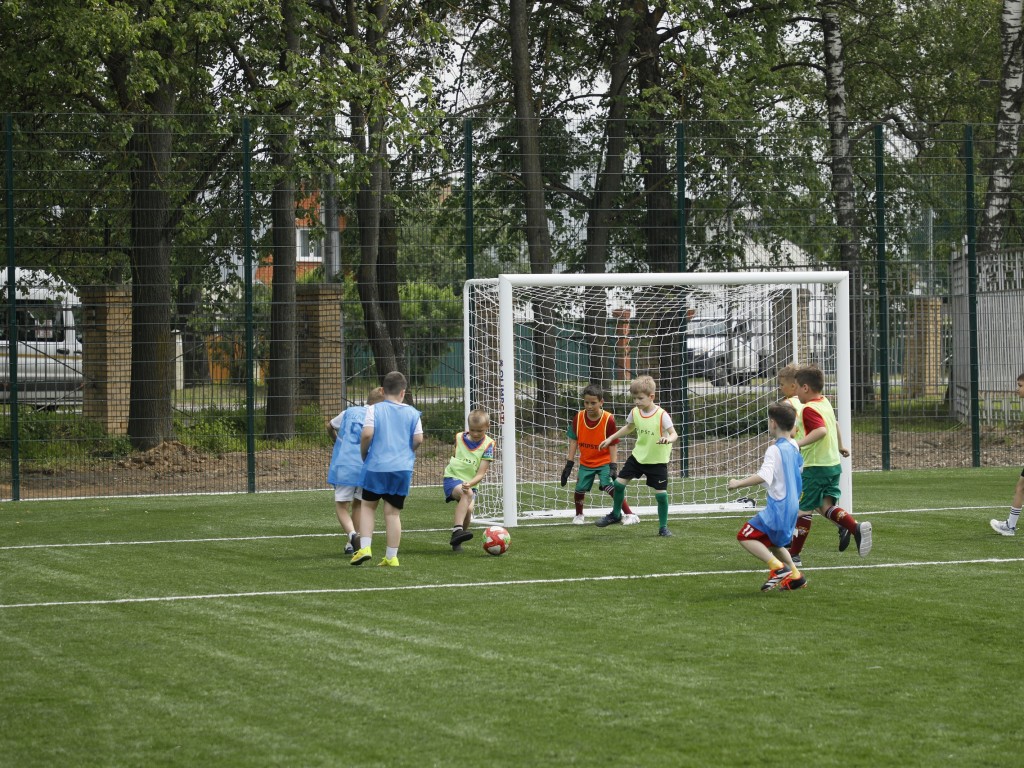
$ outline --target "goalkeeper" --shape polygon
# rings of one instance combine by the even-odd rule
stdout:
[[[602,491],[612,495],[617,474],[617,440],[602,448],[599,444],[617,431],[614,416],[603,409],[604,399],[601,387],[590,383],[582,392],[584,409],[578,412],[567,428],[568,444],[567,459],[561,475],[561,486],[565,487],[571,474],[577,454],[579,452],[580,465],[574,492],[575,515],[573,524],[585,524],[584,505],[586,495],[592,488],[596,477]],[[632,511],[627,502],[622,501],[623,524],[639,523],[639,519]]]

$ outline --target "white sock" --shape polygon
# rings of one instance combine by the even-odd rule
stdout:
[[[360,548],[363,549],[370,548],[372,544],[372,537],[360,537]]]
[[[398,547],[386,547],[385,556],[388,560],[398,556],[397,555],[398,551]]]
[[[1021,513],[1021,509],[1011,507],[1009,515],[1007,519],[1007,526],[1012,529],[1015,529],[1019,518]]]

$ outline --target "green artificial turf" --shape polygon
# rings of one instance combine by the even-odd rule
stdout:
[[[734,540],[744,514],[674,516],[674,539],[658,538],[654,520],[604,529],[549,521],[519,525],[507,555],[490,558],[475,539],[457,556],[447,546],[451,512],[436,489],[415,490],[407,505],[400,569],[373,567],[383,554],[383,536],[376,536],[373,563],[353,568],[344,557],[331,492],[17,503],[0,504],[0,766],[798,766],[1018,765],[1024,742],[1019,722],[1021,597],[1024,538],[1000,538],[989,529],[988,518],[1005,516],[1017,472],[986,469],[860,473],[854,479],[855,515],[874,524],[875,548],[868,558],[836,551],[835,527],[819,517],[803,554],[810,586],[798,592],[760,593],[766,570]]]

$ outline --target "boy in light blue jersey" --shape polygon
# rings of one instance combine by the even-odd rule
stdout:
[[[329,464],[327,480],[334,488],[336,515],[346,535],[345,555],[353,555],[360,540],[349,511],[355,500],[357,508],[362,496],[358,485],[363,466],[360,443],[367,407],[383,400],[383,389],[378,387],[370,392],[365,406],[355,405],[349,407],[328,422],[327,431],[333,442],[332,456]]]
[[[495,442],[487,433],[490,423],[489,416],[485,410],[476,409],[470,412],[467,421],[467,430],[456,435],[452,456],[444,472],[443,485],[446,503],[456,501],[456,506],[450,542],[453,552],[461,551],[461,544],[473,538],[473,534],[469,529],[477,492],[476,488],[483,480],[495,456]]]
[[[799,447],[791,437],[796,420],[796,411],[790,403],[778,402],[768,407],[768,429],[774,440],[767,450],[761,467],[758,472],[742,479],[729,479],[728,485],[729,490],[765,484],[768,490],[766,507],[740,529],[736,538],[746,550],[770,566],[769,578],[761,587],[762,592],[774,589],[793,590],[804,587],[807,581],[793,561],[787,547],[792,540],[797,522],[802,485],[801,473],[803,462]]]
[[[403,402],[407,386],[405,376],[396,370],[385,375],[383,382],[384,400],[368,408],[359,446],[364,462],[360,483],[362,495],[358,524],[360,536],[360,549],[352,556],[351,565],[359,565],[372,558],[371,548],[375,514],[380,500],[384,500],[384,509],[386,528],[386,553],[379,565],[397,567],[399,563],[397,555],[401,537],[401,524],[400,515],[410,488],[415,461],[415,451],[423,440],[423,430],[419,411]]]

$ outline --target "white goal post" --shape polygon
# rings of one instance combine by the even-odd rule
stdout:
[[[590,382],[602,386],[605,407],[622,427],[632,406],[628,382],[640,374],[652,374],[657,384],[656,400],[671,416],[680,438],[670,461],[670,513],[747,510],[763,504],[764,490],[751,489],[753,501],[738,499],[739,493],[726,491],[726,479],[756,472],[767,446],[766,406],[780,398],[776,373],[786,363],[815,363],[825,372],[825,393],[835,406],[839,428],[848,446],[851,438],[849,278],[847,272],[816,271],[711,273],[509,275],[466,282],[464,290],[464,369],[465,409],[481,408],[489,412],[497,450],[495,462],[479,489],[476,517],[514,527],[522,517],[571,517],[578,462],[566,488],[558,480],[566,459],[569,422],[582,407],[582,389]],[[629,483],[626,499],[641,516],[655,512],[652,494],[642,480]],[[612,500],[595,485],[585,497],[586,515],[592,520],[608,512]],[[844,457],[841,484],[843,507],[852,508],[851,459]],[[626,437],[617,449],[620,468],[629,456],[633,439]]]

